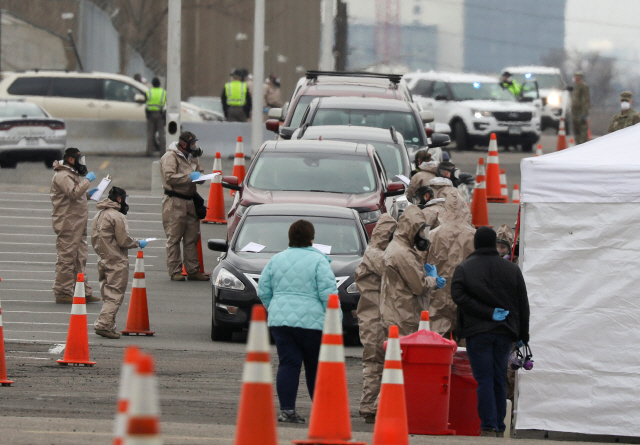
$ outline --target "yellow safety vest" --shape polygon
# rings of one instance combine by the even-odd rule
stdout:
[[[166,103],[166,91],[162,88],[157,88],[147,89],[146,96],[146,109],[153,112],[156,111],[161,111],[164,107]]]
[[[232,106],[241,107],[245,105],[246,103],[247,87],[246,83],[239,81],[235,80],[225,84],[225,90],[227,105]]]

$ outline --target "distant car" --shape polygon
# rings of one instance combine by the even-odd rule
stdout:
[[[232,239],[228,242],[224,240],[208,240],[208,249],[222,252],[219,263],[212,273],[212,313],[211,340],[231,340],[233,332],[248,328],[252,306],[260,303],[257,293],[260,274],[273,255],[288,248],[288,230],[291,224],[300,219],[308,220],[315,226],[315,243],[331,246],[329,255],[340,299],[345,334],[357,336],[358,326],[356,310],[360,295],[354,280],[354,271],[361,261],[368,242],[367,233],[356,210],[331,206],[302,204],[267,204],[250,206],[245,212]],[[243,251],[252,242],[264,247],[259,252]]]
[[[492,133],[496,134],[499,146],[520,145],[523,151],[530,152],[540,137],[541,131],[540,125],[541,101],[532,96],[528,95],[520,102],[507,90],[501,88],[496,77],[467,73],[432,72],[408,73],[405,78],[414,96],[415,101],[421,104],[424,109],[433,111],[435,122],[447,124],[452,128],[457,150],[467,150],[479,146],[487,146]],[[530,92],[537,96],[537,90]]]
[[[222,178],[222,187],[238,190],[231,208],[227,216],[228,226],[227,240],[231,240],[242,216],[248,207],[256,205],[276,203],[333,205],[357,210],[370,235],[381,214],[387,212],[385,201],[387,197],[403,195],[406,187],[402,184],[389,182],[380,157],[374,147],[370,145],[338,141],[268,141],[263,145],[254,158],[241,185],[235,176],[226,176]]]
[[[404,141],[393,127],[382,129],[348,125],[350,126],[314,126],[304,127],[296,131],[292,136],[292,140],[300,139],[305,140],[336,140],[369,144],[375,148],[382,162],[389,181],[401,183],[398,174],[410,179],[411,175],[411,162]],[[397,219],[406,207],[408,202],[405,195],[387,198],[385,205],[391,215]]]
[[[44,162],[48,168],[52,168],[54,160],[61,160],[66,146],[67,132],[64,121],[53,118],[40,106],[29,102],[17,100],[0,100],[0,168],[15,168],[18,162]]]
[[[567,127],[571,119],[570,115],[571,105],[571,95],[559,69],[554,67],[536,66],[515,66],[506,68],[502,71],[509,71],[512,75],[514,79],[521,83],[533,80],[536,80],[539,88],[540,96],[543,102],[541,121],[541,127],[542,131],[549,127],[558,129],[560,118],[564,117]]]
[[[187,102],[196,106],[210,113],[215,116],[215,120],[220,121],[225,121],[224,113],[220,97],[204,96],[192,96],[187,99]]]

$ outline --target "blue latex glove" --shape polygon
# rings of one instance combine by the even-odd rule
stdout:
[[[520,340],[516,343],[516,347],[519,348],[520,348],[524,345],[522,341],[523,340]]]
[[[504,309],[499,308],[495,308],[494,312],[492,317],[494,321],[501,321],[505,320],[505,319],[509,313],[509,311]]]
[[[424,265],[424,269],[427,276],[433,277],[437,277],[437,270],[435,265],[431,265],[427,263],[427,264]]]
[[[190,177],[192,181],[196,180],[201,176],[202,176],[200,172],[196,171],[195,171],[190,174]]]
[[[96,179],[96,176],[94,172],[89,172],[85,177],[91,182]]]
[[[442,289],[446,284],[446,280],[444,277],[440,276],[438,276],[436,281],[438,290],[439,289]]]
[[[95,188],[93,188],[88,191],[89,195],[93,195],[98,189],[97,187]]]
[[[142,250],[148,243],[148,241],[144,239],[140,240],[139,241],[139,246]]]

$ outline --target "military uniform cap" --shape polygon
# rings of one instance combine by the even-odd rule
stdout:
[[[581,71],[576,71],[574,74],[574,76],[582,78],[584,77],[584,73]]]
[[[628,101],[632,100],[632,93],[629,91],[625,91],[620,94],[620,100],[623,101]]]

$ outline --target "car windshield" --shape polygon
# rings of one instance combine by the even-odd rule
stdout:
[[[273,191],[310,191],[349,194],[361,194],[370,193],[376,190],[377,185],[370,158],[366,155],[354,156],[319,152],[279,153],[263,152],[258,158],[254,167],[251,172],[248,184],[254,188]]]
[[[213,111],[218,113],[223,114],[223,110],[220,98],[215,98],[193,97],[189,98],[188,102],[192,104],[205,110]]]
[[[513,78],[522,84],[523,83],[530,80],[536,80],[539,88],[550,89],[564,89],[564,84],[560,75],[561,74],[545,74],[528,73],[524,74],[513,74]]]
[[[450,85],[454,98],[461,101],[466,100],[488,100],[511,101],[516,101],[516,100],[512,93],[506,89],[503,89],[498,83],[492,82],[474,82],[472,83],[451,83]]]
[[[254,216],[248,215],[240,229],[233,250],[238,253],[251,242],[265,246],[261,253],[277,253],[288,249],[288,230],[292,223],[300,219],[304,219],[311,222],[314,226],[315,232],[314,243],[331,246],[330,255],[362,255],[364,250],[355,219],[300,216]]]
[[[423,145],[419,127],[417,121],[411,112],[401,112],[382,110],[357,110],[341,109],[319,108],[316,113],[311,124],[312,126],[329,125],[347,125],[371,127],[389,129],[391,125],[402,135],[406,144],[417,145]]]
[[[0,102],[0,118],[38,118],[47,117],[46,113],[41,109],[38,105],[26,102]]]
[[[388,178],[392,181],[396,181],[395,176],[401,174],[407,176],[410,174],[410,167],[406,150],[404,146],[400,144],[396,144],[377,141],[371,141],[364,139],[348,140],[350,142],[357,142],[373,145],[381,159]],[[333,138],[324,138],[328,140]]]
[[[303,115],[311,101],[318,96],[308,96],[304,96],[300,97],[297,103],[295,108],[290,122],[288,125],[290,127],[299,128]]]

